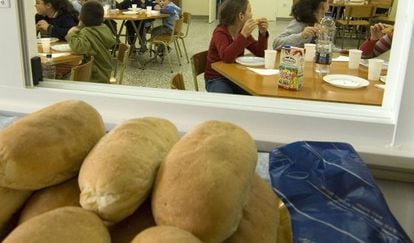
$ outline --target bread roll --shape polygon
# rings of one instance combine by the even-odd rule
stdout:
[[[35,190],[60,183],[76,175],[84,158],[105,132],[103,121],[97,111],[92,107],[86,103],[81,101],[70,100],[55,104],[33,113],[24,117],[12,124],[4,130],[0,132],[0,186],[16,189],[27,190]]]
[[[111,236],[111,243],[130,243],[134,238],[136,236],[141,232],[146,229],[151,227],[156,226],[151,210],[151,201],[148,197],[135,212],[131,215],[125,219],[118,223],[109,227],[109,231]]]
[[[162,164],[157,177],[152,197],[152,207],[155,220],[158,225],[166,225],[175,226],[191,233],[205,243],[214,242],[222,242],[236,231],[242,215],[242,209],[246,203],[257,160],[257,153],[255,144],[249,134],[242,129],[230,123],[217,121],[210,121],[202,124],[187,133],[172,149]]]
[[[278,231],[278,238],[277,242],[280,243],[289,243],[293,242],[292,227],[291,222],[290,215],[288,210],[282,201],[280,201],[279,205],[280,221]]]
[[[0,242],[2,238],[6,233],[9,227],[9,222],[12,217],[23,205],[26,200],[30,195],[32,191],[23,191],[0,187]]]
[[[53,242],[66,243],[92,243],[110,243],[110,237],[108,232],[101,219],[92,212],[76,207],[62,207],[34,217],[15,228],[6,238],[3,243],[20,243],[24,242],[37,243]]]
[[[269,243],[273,243],[277,242],[278,236],[277,234],[280,220],[279,209],[279,203],[280,201],[270,186],[257,175],[255,174],[249,195],[249,198],[247,204],[243,210],[243,217],[236,232],[231,237],[224,242],[227,243],[248,243],[252,242]]]
[[[144,231],[135,237],[131,243],[188,243],[203,243],[190,233],[181,229],[175,227],[169,226],[155,226]]]
[[[170,122],[164,119],[154,118],[144,118],[140,119],[134,119],[127,121],[115,128],[102,139],[91,152],[85,160],[81,168],[79,178],[79,182],[81,193],[80,198],[80,202],[83,208],[94,211],[105,220],[112,222],[118,222],[132,214],[148,196],[160,164],[172,146],[178,141],[179,137],[176,127]]]
[[[77,177],[76,177],[61,184],[46,188],[36,192],[32,195],[25,205],[20,215],[19,224],[20,224],[29,219],[40,214],[50,211],[57,208],[68,206],[73,206],[80,207],[79,200],[80,191],[78,184]]]

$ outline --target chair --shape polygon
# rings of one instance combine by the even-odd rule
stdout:
[[[113,74],[110,79],[110,83],[121,84],[122,84],[122,82],[128,59],[129,54],[129,46],[125,44],[121,43],[119,45],[117,57],[114,60],[115,64],[114,67]]]
[[[183,18],[179,18],[181,19],[176,20],[174,24],[174,30],[171,34],[152,36],[149,40],[150,46],[150,50],[156,54],[154,55],[159,55],[158,50],[153,51],[153,45],[156,44],[161,45],[163,46],[162,53],[163,57],[167,56],[167,57],[171,71],[172,74],[174,72],[173,71],[170,54],[168,49],[170,44],[173,43],[179,65],[181,66],[181,63],[178,51],[177,40],[179,35],[178,33],[181,33],[183,22]]]
[[[389,16],[394,3],[394,0],[371,0],[370,2],[375,8],[373,15],[376,16]]]
[[[77,81],[86,81],[86,82],[90,81],[91,77],[93,61],[94,61],[94,57],[92,55],[89,60],[86,63],[78,65],[79,66],[72,67],[71,72],[70,80]]]
[[[207,63],[207,57],[208,51],[204,51],[194,54],[191,58],[191,62],[193,78],[195,89],[197,91],[199,91],[197,76],[203,73],[204,73]]]
[[[188,55],[187,50],[184,39],[187,38],[189,32],[189,28],[191,23],[191,17],[192,17],[191,13],[187,12],[184,12],[183,15],[183,24],[185,24],[186,25],[185,30],[185,32],[180,32],[178,38],[181,40],[183,47],[185,55],[186,55],[187,63],[189,63],[189,59]],[[181,58],[182,57],[181,53],[181,49],[179,49],[180,53]]]
[[[185,86],[183,76],[181,73],[177,73],[172,77],[170,86],[171,88],[172,89],[185,90]]]
[[[371,21],[373,14],[374,7],[371,5],[346,5],[344,12],[344,18],[336,20],[336,25],[340,28],[340,32],[342,39],[342,49],[343,47],[346,28],[353,28],[354,32],[358,39],[358,47],[362,37],[362,33],[367,33],[360,31],[362,27],[368,30],[370,25],[371,25]],[[350,30],[349,32],[349,36],[352,37]]]

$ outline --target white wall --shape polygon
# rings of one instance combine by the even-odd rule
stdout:
[[[288,18],[292,16],[290,16],[291,10],[291,9],[293,1],[291,0],[278,0],[277,3],[276,13],[278,18]]]

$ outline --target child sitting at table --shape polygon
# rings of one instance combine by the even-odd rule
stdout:
[[[94,56],[94,64],[93,62],[91,82],[109,83],[112,66],[112,58],[109,50],[116,42],[111,30],[103,23],[104,17],[104,10],[102,5],[95,1],[87,1],[82,7],[80,17],[80,22],[78,27],[74,27],[70,29],[66,37],[67,40],[71,49],[74,53],[81,54],[88,56]]]
[[[371,33],[370,37],[366,41],[361,44],[360,48],[363,52],[362,53],[362,58],[366,59],[369,58],[373,58],[378,56],[390,50],[392,42],[393,36],[393,26],[386,25],[381,23],[378,23],[370,27],[370,31]]]
[[[316,38],[316,34],[319,28],[314,27],[315,24],[320,22],[328,8],[328,4],[327,0],[300,0],[294,4],[292,8],[292,14],[294,18],[289,24],[283,32],[274,40],[273,45],[273,49],[279,50],[285,45],[289,45],[297,47],[304,47],[304,43],[314,43]]]
[[[181,9],[172,2],[169,0],[160,0],[158,4],[154,6],[154,10],[159,10],[161,14],[166,14],[170,15],[166,18],[162,18],[162,25],[156,27],[152,29],[151,34],[152,37],[155,36],[171,34],[174,29],[174,22],[178,19],[180,18]],[[157,48],[157,53],[162,55],[163,51],[163,45],[159,45]]]
[[[78,24],[78,15],[76,11],[68,0],[37,0],[35,5],[37,12],[36,16],[35,14],[36,30],[40,33],[42,37],[55,37],[64,40],[67,33],[70,28]]]
[[[215,29],[209,47],[207,58],[207,65],[205,71],[206,90],[209,92],[214,92],[240,94],[247,94],[245,91],[211,68],[211,64],[215,62],[222,61],[228,63],[233,63],[238,56],[243,56],[245,48],[257,56],[263,57],[265,48],[267,50],[268,32],[268,22],[264,18],[256,20],[252,18],[251,6],[248,0],[225,0],[221,7],[219,17],[220,23]],[[258,41],[252,37],[252,33],[257,27],[259,31]]]

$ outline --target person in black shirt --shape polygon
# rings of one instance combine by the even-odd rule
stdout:
[[[78,13],[74,9],[71,3],[67,0],[36,0],[36,6],[37,14],[35,15],[36,29],[40,33],[42,37],[55,37],[64,40],[67,33],[70,28],[78,24]]]

